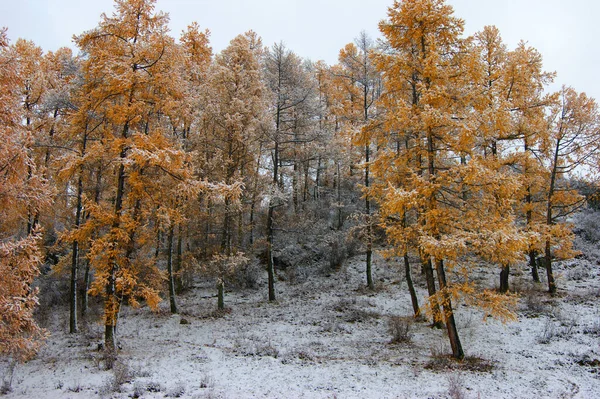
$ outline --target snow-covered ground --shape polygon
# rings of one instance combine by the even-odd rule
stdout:
[[[526,270],[511,276],[511,283],[521,294],[518,322],[505,325],[490,319],[483,323],[480,311],[465,305],[458,305],[456,316],[463,346],[471,360],[456,364],[443,357],[450,351],[445,331],[432,329],[424,322],[411,323],[410,342],[393,343],[388,327],[390,316],[410,316],[411,306],[405,283],[397,267],[377,258],[375,267],[378,289],[373,293],[362,289],[364,259],[355,256],[340,272],[326,273],[320,265],[296,272],[295,280],[278,281],[278,304],[266,302],[266,288],[228,292],[225,301],[231,312],[218,315],[214,313],[216,301],[211,283],[199,284],[180,298],[181,315],[169,315],[166,304],[160,314],[152,314],[146,309],[124,309],[120,317],[119,336],[122,348],[113,370],[106,370],[98,344],[101,340],[102,326],[98,323],[89,325],[84,333],[67,335],[67,308],[56,308],[50,318],[51,337],[36,359],[15,368],[8,398],[120,398],[137,397],[152,398],[175,397],[206,398],[578,398],[600,398],[600,267],[594,262],[583,259],[557,264],[559,295],[550,298],[544,291],[545,285],[533,286]],[[480,278],[496,282],[499,271],[481,268]],[[422,278],[416,275],[420,298],[426,296]],[[7,379],[6,364],[1,364]]]

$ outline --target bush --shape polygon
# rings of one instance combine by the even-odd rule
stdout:
[[[411,341],[412,335],[410,331],[414,320],[410,317],[392,316],[388,322],[388,329],[392,337],[391,343],[406,343]]]

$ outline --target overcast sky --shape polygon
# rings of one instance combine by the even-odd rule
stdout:
[[[193,20],[211,31],[211,44],[216,52],[222,50],[233,37],[250,29],[256,31],[267,45],[282,41],[299,55],[316,61],[322,59],[331,64],[336,63],[338,50],[364,30],[373,37],[378,37],[377,23],[386,16],[387,8],[394,0],[158,0],[157,9],[170,13],[172,35],[176,37]],[[472,34],[487,25],[497,25],[505,42],[512,50],[520,39],[526,41],[542,53],[546,70],[559,73],[553,90],[565,83],[600,100],[600,79],[596,75],[600,66],[600,24],[597,19],[600,14],[600,1],[590,0],[447,0],[455,9],[455,15],[466,20],[466,34]],[[72,36],[97,26],[101,12],[113,13],[113,0],[0,0],[0,26],[7,26],[10,40],[20,37],[32,40],[45,50],[55,50],[62,46],[72,46]]]

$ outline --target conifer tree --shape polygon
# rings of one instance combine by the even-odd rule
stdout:
[[[373,231],[372,208],[369,189],[371,183],[370,170],[373,156],[372,151],[372,120],[377,118],[377,111],[376,104],[381,92],[381,77],[373,62],[374,44],[365,32],[361,33],[354,43],[347,44],[340,52],[339,59],[341,70],[338,74],[338,78],[345,80],[350,94],[345,111],[344,128],[354,144],[362,149],[362,163],[364,170],[364,176],[363,183],[364,187],[366,228],[365,236],[366,246],[366,274],[367,287],[372,290],[374,286],[372,273]]]
[[[15,360],[24,361],[35,354],[46,334],[35,322],[33,315],[37,302],[38,290],[32,287],[33,280],[39,273],[39,266],[42,260],[41,241],[41,231],[31,224],[31,216],[38,214],[49,206],[52,200],[52,193],[36,166],[32,153],[34,141],[33,132],[27,124],[28,112],[23,116],[23,102],[28,100],[29,91],[23,92],[23,87],[28,87],[29,72],[27,66],[28,60],[22,59],[23,53],[9,47],[5,29],[0,29],[0,247],[0,354],[8,356]]]
[[[428,307],[436,321],[445,321],[454,358],[462,359],[464,355],[454,317],[453,300],[463,297],[501,318],[510,319],[513,315],[508,307],[514,302],[489,290],[478,291],[469,280],[470,263],[465,257],[474,256],[503,265],[518,260],[522,237],[519,230],[515,228],[511,210],[515,203],[512,195],[519,189],[519,180],[514,174],[498,168],[479,152],[476,145],[481,137],[473,125],[472,108],[475,100],[470,72],[472,59],[468,41],[462,39],[463,21],[453,16],[453,9],[441,0],[412,0],[395,3],[389,10],[389,19],[381,23],[380,28],[389,42],[390,52],[381,56],[377,63],[386,75],[383,99],[386,108],[386,129],[380,133],[378,140],[388,153],[397,151],[398,136],[408,136],[415,156],[400,156],[392,168],[381,163],[372,171],[386,188],[378,196],[390,240],[404,247],[407,234],[413,235],[425,267],[434,267],[439,287],[439,291],[430,294]],[[409,230],[402,225],[408,213],[416,219]],[[393,167],[402,169],[403,181],[399,185]],[[437,313],[438,303],[443,313]],[[397,160],[388,155],[387,160]]]
[[[171,75],[178,60],[173,39],[167,35],[168,15],[154,12],[155,0],[116,0],[116,12],[110,17],[102,15],[99,26],[77,37],[76,42],[87,55],[82,67],[85,80],[83,95],[91,102],[91,108],[103,121],[101,139],[87,158],[102,157],[110,171],[106,176],[115,176],[110,197],[98,204],[88,201],[85,209],[91,216],[75,234],[96,231],[88,256],[96,274],[90,292],[104,297],[105,348],[114,354],[116,347],[116,326],[120,307],[124,300],[135,306],[139,297],[145,299],[152,309],[156,307],[160,299],[157,287],[163,281],[154,259],[143,245],[151,240],[151,226],[158,222],[151,220],[154,203],[169,204],[166,199],[173,197],[172,190],[177,190],[180,195],[191,195],[206,186],[194,183],[188,157],[167,131],[163,116],[176,100],[178,77]]]

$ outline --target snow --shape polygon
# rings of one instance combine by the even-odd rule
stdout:
[[[115,370],[105,370],[101,352],[97,351],[103,329],[99,323],[91,323],[80,334],[68,335],[68,308],[57,307],[51,315],[51,336],[37,358],[16,367],[7,398],[162,398],[167,397],[212,398],[509,398],[521,397],[554,398],[600,398],[600,277],[597,263],[584,258],[557,264],[559,294],[553,298],[544,292],[544,285],[533,285],[526,270],[516,271],[510,283],[521,295],[517,322],[504,325],[491,319],[483,323],[481,311],[462,304],[457,306],[456,315],[460,337],[468,357],[483,359],[471,368],[451,362],[441,355],[450,353],[445,331],[432,329],[424,321],[412,324],[410,343],[392,344],[387,322],[391,316],[410,316],[411,306],[408,291],[398,268],[377,257],[374,268],[378,285],[375,293],[364,289],[364,257],[352,258],[339,272],[327,272],[325,265],[315,265],[300,272],[294,282],[277,281],[278,303],[267,303],[265,285],[256,290],[231,290],[224,299],[231,312],[217,314],[212,282],[200,283],[179,298],[182,315],[169,315],[167,302],[157,315],[146,309],[123,308],[118,331],[121,347]],[[499,269],[481,268],[479,278],[496,284]],[[421,301],[426,291],[422,277],[414,275]],[[7,364],[3,362],[1,371],[7,371]],[[190,324],[180,324],[183,317]]]

